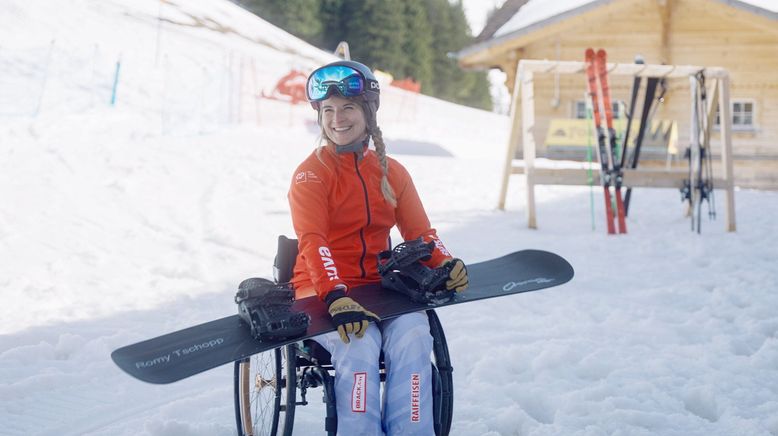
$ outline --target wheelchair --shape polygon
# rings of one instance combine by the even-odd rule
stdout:
[[[255,355],[234,363],[234,403],[238,436],[292,435],[296,407],[307,405],[309,389],[322,387],[326,413],[324,429],[329,436],[337,433],[337,420],[334,385],[334,372],[329,353],[315,341],[309,339]],[[453,410],[453,384],[451,363],[443,328],[434,310],[426,310],[433,339],[432,365],[433,411],[435,436],[449,435]],[[274,263],[274,277],[277,284],[290,281],[298,250],[297,239],[289,239],[282,235],[278,241],[278,250]],[[381,383],[385,381],[385,371],[382,354],[380,361]]]

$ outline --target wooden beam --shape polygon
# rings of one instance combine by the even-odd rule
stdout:
[[[543,168],[533,167],[534,185],[601,186],[600,169],[572,168]],[[688,170],[624,169],[623,187],[681,188],[684,180],[688,179],[689,175]],[[524,166],[512,166],[512,174],[526,174]],[[725,186],[726,182],[724,178],[714,178],[714,186]]]
[[[535,114],[533,72],[522,69],[522,61],[519,64],[519,80],[521,81],[522,121],[522,151],[525,164],[527,211],[527,216],[528,228],[537,229],[534,184],[534,160],[536,156],[536,148],[533,131],[535,122],[534,115]]]
[[[607,63],[608,75],[668,78],[686,78],[703,70],[707,78],[720,78],[729,75],[725,69],[718,67],[709,67],[682,65],[639,64],[629,63]],[[583,74],[586,63],[577,61],[562,61],[528,60],[524,59],[519,62],[524,66],[525,71],[537,73]]]
[[[672,15],[671,13],[674,1],[675,0],[657,0],[657,4],[661,23],[660,30],[661,34],[660,35],[661,42],[660,49],[660,61],[664,64],[672,64],[669,47],[670,33],[670,23]]]
[[[510,111],[511,126],[504,169],[498,202],[498,210],[504,210],[507,196],[507,192],[512,163],[516,153],[520,136],[520,131],[519,104],[520,79],[521,75],[520,66],[517,62],[514,84],[512,88],[512,95]]]
[[[726,222],[727,230],[731,232],[736,231],[734,196],[734,174],[732,154],[732,131],[730,105],[730,97],[729,76],[723,76],[719,82],[719,90],[720,94],[719,107],[721,123],[720,135],[722,144],[722,165],[724,169],[724,184],[718,186],[724,186],[725,192]]]

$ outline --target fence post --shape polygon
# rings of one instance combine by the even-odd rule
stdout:
[[[110,104],[111,106],[115,106],[117,91],[120,73],[121,63],[121,53],[117,59],[112,89]]]
[[[52,40],[50,45],[45,64],[43,82],[41,86],[41,91],[39,95],[38,102],[34,111],[33,115],[34,119],[39,113],[42,107],[42,104],[46,88],[49,72],[49,68],[52,55],[56,40]]]

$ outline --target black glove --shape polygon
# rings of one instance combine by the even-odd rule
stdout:
[[[325,297],[325,301],[328,305],[328,311],[337,330],[344,344],[351,342],[347,334],[353,334],[358,338],[362,338],[367,330],[370,321],[380,321],[380,317],[366,309],[349,297],[345,296],[345,291],[341,289],[337,289],[332,291]]]
[[[461,259],[455,258],[448,259],[441,263],[440,267],[450,268],[449,273],[449,278],[446,282],[446,289],[450,291],[454,290],[457,292],[462,292],[468,287],[469,281],[465,264]]]

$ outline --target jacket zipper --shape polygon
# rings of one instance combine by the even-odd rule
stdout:
[[[371,224],[371,216],[369,204],[368,190],[365,182],[359,170],[358,164],[359,160],[357,155],[355,152],[354,156],[355,170],[362,184],[365,200],[366,214],[367,222],[366,226],[360,229],[360,238],[362,246],[362,253],[360,259],[361,278],[366,278],[366,273],[364,263],[366,256],[367,248],[364,233],[364,229]]]

